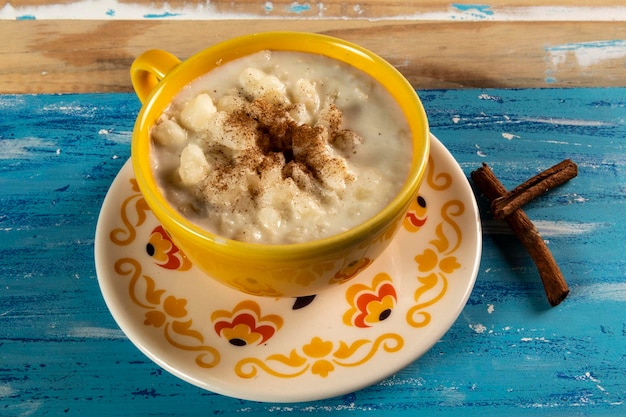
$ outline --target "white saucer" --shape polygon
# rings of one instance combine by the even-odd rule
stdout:
[[[307,299],[278,299],[249,296],[219,284],[199,271],[169,242],[137,189],[130,162],[126,163],[111,186],[103,205],[96,231],[95,256],[98,279],[105,300],[114,318],[131,341],[152,360],[173,374],[199,387],[228,396],[257,401],[290,402],[316,400],[348,393],[370,385],[398,371],[418,358],[443,336],[460,314],[473,287],[480,261],[481,235],[479,215],[473,193],[463,172],[445,147],[433,135],[429,168],[420,192],[420,199],[412,208],[413,227],[407,217],[402,228],[382,257],[345,284]]]

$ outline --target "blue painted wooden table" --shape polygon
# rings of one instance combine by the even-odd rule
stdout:
[[[625,415],[626,395],[626,88],[584,89],[419,91],[431,121],[431,130],[453,154],[467,176],[486,161],[508,189],[567,157],[579,164],[579,176],[524,207],[548,243],[572,290],[568,298],[558,307],[550,308],[533,263],[504,223],[491,220],[485,201],[479,198],[484,230],[483,255],[477,282],[466,307],[452,328],[427,354],[398,373],[369,388],[336,398],[308,403],[283,404],[259,403],[229,398],[196,388],[164,371],[138,351],[117,326],[106,307],[96,280],[93,251],[95,227],[104,194],[128,157],[132,126],[140,105],[133,94],[0,96],[0,416],[190,415],[307,415],[330,412],[340,415],[355,413],[374,416],[424,416]]]

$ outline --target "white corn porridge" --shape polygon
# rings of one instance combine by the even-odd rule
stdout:
[[[320,55],[299,52],[263,51],[219,66],[186,86],[176,97],[151,130],[153,171],[161,189],[170,203],[186,218],[212,232],[226,238],[249,242],[277,244],[298,243],[327,237],[349,229],[372,217],[389,203],[401,188],[409,170],[412,153],[409,127],[400,108],[387,91],[370,76],[348,65]]]

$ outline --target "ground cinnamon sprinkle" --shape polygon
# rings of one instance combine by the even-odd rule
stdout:
[[[347,182],[352,179],[342,159],[332,156],[328,150],[333,138],[341,135],[353,138],[356,147],[364,141],[354,131],[340,130],[342,114],[333,104],[329,105],[325,120],[316,125],[299,124],[288,115],[290,107],[279,101],[261,97],[231,113],[226,120],[227,128],[242,134],[252,134],[255,138],[250,141],[253,145],[237,156],[237,169],[247,169],[261,174],[276,167],[280,164],[284,178],[293,176],[295,166],[287,167],[293,161],[297,167],[298,178],[292,178],[298,185],[312,181],[324,181],[328,176],[341,177]],[[303,174],[311,177],[309,181],[302,180]]]
[[[537,196],[577,175],[577,167],[572,161],[566,160],[530,179],[510,192],[503,186],[487,164],[471,173],[471,177],[475,184],[491,202],[495,217],[505,219],[510,227],[528,252],[537,268],[543,284],[549,302],[553,307],[559,304],[569,295],[569,288],[553,256],[536,228],[532,222],[520,207]]]

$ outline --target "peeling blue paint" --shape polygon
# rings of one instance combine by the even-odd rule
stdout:
[[[106,11],[106,15],[111,17],[115,16],[115,10],[113,9],[109,9]]]
[[[143,17],[147,19],[157,19],[174,17],[181,16],[181,13],[179,13],[163,12],[165,13],[157,14],[152,13],[148,14],[144,14]]]
[[[605,40],[601,41],[596,41],[576,43],[571,43],[552,46],[546,46],[545,49],[546,51],[550,52],[573,51],[585,49],[597,49],[612,48],[616,47],[618,48],[622,48],[626,47],[626,40]]]
[[[310,10],[311,8],[309,4],[307,3],[301,4],[296,2],[292,4],[287,8],[287,12],[295,13],[299,14]]]
[[[20,20],[36,20],[36,17],[33,15],[23,15],[22,16],[18,16],[17,15],[16,20],[22,21]]]
[[[468,13],[475,17],[481,18],[485,18],[485,17],[494,15],[494,11],[492,10],[490,5],[478,4],[456,4],[456,3],[451,6],[459,11],[464,13]]]
[[[626,47],[626,39],[613,39],[615,40],[599,41],[585,42],[571,43],[567,43],[562,45],[548,46],[545,47],[545,50],[551,52],[568,51],[572,51],[580,49],[596,49],[618,47]]]

